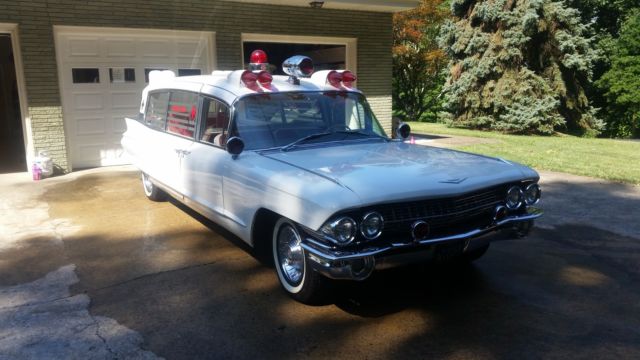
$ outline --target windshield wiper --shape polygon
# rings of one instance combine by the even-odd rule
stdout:
[[[286,145],[281,148],[282,151],[288,151],[300,144],[310,140],[333,134],[352,134],[383,139],[383,140],[388,141],[389,139],[381,135],[360,130],[338,130],[336,131],[324,132],[312,134],[299,139],[291,143]]]
[[[385,141],[389,140],[387,137],[377,134],[373,132],[366,132],[362,130],[355,129],[353,130],[343,130],[335,131],[336,133],[347,134],[352,134],[363,135],[363,136],[379,138],[384,139]]]
[[[322,133],[317,133],[306,136],[299,139],[291,143],[286,145],[281,148],[282,151],[288,151],[300,144],[305,142],[311,140],[325,136],[330,135],[335,133],[333,132],[320,132]]]

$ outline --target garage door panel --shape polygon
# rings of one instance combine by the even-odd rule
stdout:
[[[202,46],[200,41],[177,41],[176,44],[176,57],[181,58],[193,59],[194,55],[202,51],[201,46]]]
[[[69,50],[67,54],[67,58],[84,57],[98,57],[100,53],[99,39],[94,37],[90,38],[68,38],[68,44]]]
[[[127,57],[132,58],[136,56],[136,43],[134,40],[114,39],[106,39],[104,42],[107,57]]]
[[[77,93],[73,93],[73,103],[74,109],[79,110],[104,110],[104,93],[98,92],[88,92],[84,93],[80,92],[75,92]]]
[[[75,136],[98,135],[102,135],[106,134],[106,124],[104,116],[96,117],[86,117],[76,116]]]
[[[111,108],[115,110],[120,110],[124,109],[126,110],[135,109],[139,108],[140,96],[140,91],[124,91],[120,92],[111,92]]]
[[[112,117],[112,129],[113,133],[119,135],[117,136],[118,142],[121,137],[121,136],[126,130],[126,123],[124,119],[125,116],[131,116],[135,113],[132,112],[127,115],[116,116]]]
[[[171,51],[173,47],[169,41],[150,40],[140,43],[139,49],[139,53],[142,58],[170,58],[172,54]]]

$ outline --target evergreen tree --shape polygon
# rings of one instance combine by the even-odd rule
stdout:
[[[599,55],[593,49],[590,39],[586,38],[587,27],[581,23],[578,11],[568,7],[563,2],[550,0],[452,0],[451,4],[454,20],[444,24],[440,37],[440,44],[452,59],[450,73],[444,90],[446,97],[445,106],[450,115],[451,125],[519,133],[538,133],[549,134],[559,129],[579,133],[597,134],[603,124],[595,116],[595,110],[589,103],[584,90],[592,74],[592,65]]]

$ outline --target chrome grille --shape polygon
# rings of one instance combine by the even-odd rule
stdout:
[[[409,233],[412,224],[418,220],[426,220],[431,227],[432,235],[447,235],[462,232],[468,229],[489,225],[492,219],[494,209],[499,204],[504,201],[506,186],[497,186],[466,194],[460,196],[390,204],[376,206],[375,210],[381,213],[384,218],[385,224],[384,234],[386,234],[385,238],[405,238]]]

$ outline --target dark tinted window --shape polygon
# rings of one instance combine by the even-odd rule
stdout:
[[[73,83],[99,83],[100,81],[99,72],[99,68],[73,68],[72,73]]]
[[[201,75],[201,70],[199,69],[178,69],[178,76],[192,76]]]

